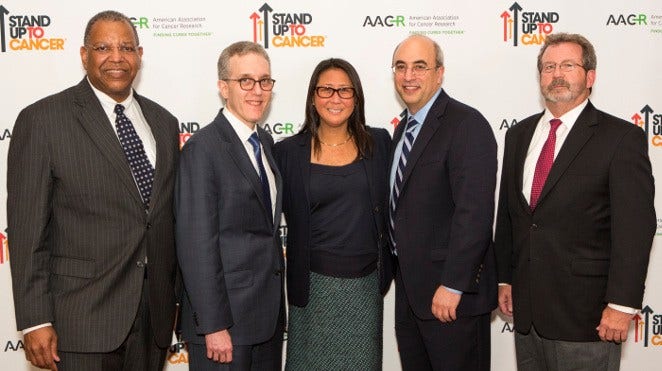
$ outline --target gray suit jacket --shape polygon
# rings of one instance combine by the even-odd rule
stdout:
[[[282,305],[284,264],[279,232],[281,205],[282,181],[271,152],[273,141],[270,135],[258,126],[258,132],[268,163],[276,176],[277,196],[274,219],[267,210],[263,198],[259,177],[240,140],[221,110],[215,120],[191,137],[182,150],[176,185],[177,252],[187,294],[183,301],[182,326],[184,337],[187,341],[204,344],[204,335],[228,328],[234,345],[249,345],[266,341],[275,334],[279,313]]]
[[[107,352],[117,348],[126,337],[133,323],[141,296],[144,277],[144,264],[137,264],[146,255],[148,260],[149,308],[153,329],[157,343],[163,347],[169,345],[174,321],[176,264],[172,202],[178,140],[177,119],[159,105],[141,96],[134,95],[150,127],[156,142],[157,159],[150,211],[146,214],[129,166],[112,126],[87,81],[83,79],[78,85],[34,103],[20,113],[14,127],[8,158],[8,230],[10,238],[12,280],[18,330],[51,321],[58,334],[58,350],[78,352]]]

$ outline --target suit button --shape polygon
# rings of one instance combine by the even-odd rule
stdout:
[[[144,268],[145,264],[143,261],[138,261],[136,264],[137,267],[140,268]]]
[[[530,229],[532,230],[536,230],[538,228],[537,223],[536,225],[535,223],[531,225]]]
[[[381,240],[383,239],[383,233],[380,232],[378,236],[378,239]]]
[[[147,230],[151,228],[152,227],[151,223],[147,223],[145,227]]]
[[[282,271],[280,268],[279,270],[277,270],[273,273],[277,276],[281,275]]]
[[[380,211],[380,210],[379,206],[375,206],[373,210],[375,214],[376,213],[379,213]]]

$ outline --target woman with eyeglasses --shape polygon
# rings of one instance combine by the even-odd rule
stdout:
[[[299,133],[276,144],[274,152],[284,182],[283,209],[288,227],[287,248],[287,288],[289,311],[286,370],[320,370],[325,369],[382,370],[382,341],[383,295],[388,288],[392,277],[387,225],[390,136],[385,129],[370,128],[365,125],[364,98],[360,79],[354,67],[345,60],[333,58],[320,62],[313,72],[308,89],[304,125]]]

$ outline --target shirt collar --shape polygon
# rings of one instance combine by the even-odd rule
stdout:
[[[413,116],[415,120],[421,124],[423,124],[426,118],[429,111],[434,103],[441,92],[442,88],[440,87],[427,103],[417,112],[413,115],[410,114],[408,109],[407,112],[407,120],[409,120],[409,116]]]
[[[114,112],[114,109],[117,104],[121,104],[125,107],[125,111],[129,110],[134,101],[133,92],[133,88],[130,95],[122,102],[117,102],[107,94],[98,89],[89,81],[89,77],[86,78],[89,84],[105,111]]]
[[[226,108],[224,108],[223,113],[226,118],[237,135],[242,142],[247,142],[249,138],[253,133],[257,131],[257,123],[252,130],[245,124],[234,115]]]
[[[567,127],[569,131],[573,126],[581,113],[588,104],[588,97],[580,104],[574,108],[557,118],[562,121],[563,125]],[[547,108],[543,116],[543,121],[548,124],[551,119],[555,118]]]

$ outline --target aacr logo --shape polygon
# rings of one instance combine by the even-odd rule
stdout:
[[[405,27],[405,17],[401,15],[392,15],[380,16],[379,15],[372,17],[367,15],[364,21],[363,27],[369,26],[370,27]]]
[[[647,25],[647,16],[644,14],[633,14],[625,15],[621,14],[617,15],[612,14],[608,17],[606,25],[608,26],[612,25],[613,26],[634,26]]]

